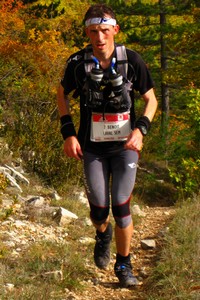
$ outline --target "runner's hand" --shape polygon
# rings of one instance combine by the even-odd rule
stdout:
[[[139,129],[137,128],[133,130],[128,137],[126,142],[125,145],[125,149],[127,149],[137,151],[141,151],[143,146],[143,136]]]
[[[65,140],[64,145],[64,152],[66,155],[66,156],[74,158],[78,160],[80,160],[82,158],[83,154],[79,143],[76,137],[74,136],[70,136],[72,137],[69,137]]]

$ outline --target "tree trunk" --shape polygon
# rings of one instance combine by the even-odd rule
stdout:
[[[159,0],[160,10],[160,52],[161,60],[160,58],[161,64],[161,104],[162,110],[161,129],[161,133],[166,143],[168,126],[169,110],[169,90],[168,85],[165,80],[165,72],[167,69],[166,45],[165,38],[165,36],[166,14],[164,6],[164,0]]]

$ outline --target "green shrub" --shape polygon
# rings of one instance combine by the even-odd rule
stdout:
[[[199,258],[200,254],[199,242],[200,232],[200,220],[199,216],[200,206],[200,195],[196,195],[186,201],[178,208],[177,213],[169,228],[169,231],[166,236],[165,244],[162,250],[161,256],[157,266],[154,271],[149,282],[150,291],[149,292],[150,296],[146,299],[164,300],[178,299],[185,300],[199,299],[200,273],[200,262]]]

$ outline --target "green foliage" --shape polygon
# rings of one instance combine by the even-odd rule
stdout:
[[[186,197],[192,193],[198,192],[200,185],[200,157],[199,153],[200,145],[200,91],[196,89],[189,90],[187,97],[187,101],[185,113],[185,116],[183,116],[182,124],[187,124],[187,127],[182,125],[179,133],[180,135],[180,139],[176,139],[173,144],[176,148],[173,147],[174,152],[177,154],[174,159],[176,162],[170,168],[170,174],[171,178],[175,181],[177,187],[180,193],[181,197]],[[177,168],[176,166],[180,166]]]
[[[46,183],[57,184],[60,186],[60,175],[63,183],[73,175],[73,167],[76,163],[72,160],[65,159],[62,149],[62,139],[60,133],[60,126],[56,106],[56,91],[64,65],[66,59],[75,48],[70,50],[61,40],[61,34],[53,28],[57,28],[57,20],[27,18],[27,8],[24,10],[9,10],[9,17],[20,24],[26,23],[26,29],[18,27],[18,37],[13,35],[14,27],[6,27],[6,23],[3,29],[7,31],[0,43],[0,63],[1,67],[0,74],[1,86],[0,90],[1,104],[1,121],[4,125],[2,134],[6,135],[9,146],[15,154],[20,155],[26,162],[28,168],[36,172],[43,177]],[[4,8],[0,12],[4,14]],[[66,20],[70,20],[65,16]]]
[[[191,101],[188,102],[187,107],[190,113],[189,114],[189,115],[192,119],[192,130],[194,134],[194,140],[197,150],[199,149],[200,143],[199,137],[200,135],[200,89],[193,89],[191,90],[190,91],[190,97]]]
[[[199,208],[200,210],[200,197],[196,194],[191,201],[189,199],[179,208],[175,217],[171,224],[168,232],[166,238],[165,246],[162,251],[161,258],[149,281],[149,285],[150,289],[149,293],[151,296],[147,298],[153,300],[153,299],[160,300],[164,299],[168,300],[175,299],[181,299],[185,300],[192,299],[198,299],[200,280],[199,272],[200,268],[200,263],[199,259],[200,251],[199,245],[200,227]]]
[[[6,208],[1,210],[0,213],[0,220],[3,221],[7,219],[7,218],[13,214],[13,208],[12,207],[10,208]]]
[[[83,34],[82,19],[89,4],[98,1],[68,1],[64,0],[56,1],[20,1],[9,0],[0,2],[0,16],[2,21],[0,25],[0,92],[1,134],[6,135],[9,146],[14,153],[20,154],[26,162],[28,168],[38,173],[46,182],[62,189],[66,181],[75,184],[82,184],[81,174],[82,166],[74,160],[66,158],[63,154],[59,120],[56,108],[56,91],[67,57],[84,45],[86,40]],[[168,60],[168,68],[162,75],[162,81],[170,87],[170,116],[168,120],[168,137],[166,141],[160,135],[159,129],[161,120],[159,110],[154,120],[150,134],[145,140],[145,157],[156,155],[158,159],[166,161],[170,169],[171,181],[186,194],[197,189],[199,183],[197,179],[199,175],[198,157],[199,141],[199,93],[196,87],[199,85],[200,77],[198,65],[199,57],[199,36],[198,32],[199,16],[199,9],[195,1],[188,1],[177,7],[173,1],[167,1],[162,8],[166,13],[167,23],[163,29],[165,35],[166,53]],[[160,8],[157,1],[106,1],[114,8],[122,30],[116,38],[116,42],[122,42],[132,49],[138,51],[147,63],[155,81],[157,97],[160,103],[160,80],[161,76],[160,67]],[[73,118],[78,129],[79,118],[77,101],[71,101]],[[142,114],[140,106],[138,112]],[[181,179],[177,184],[177,177]],[[160,143],[155,143],[156,139]]]
[[[200,182],[199,177],[200,179],[200,158],[195,161],[191,158],[187,158],[189,159],[183,159],[181,163],[178,171],[176,170],[172,171],[170,168],[169,170],[171,178],[174,180],[181,197],[182,198],[184,199],[186,194],[186,196],[198,191],[199,190]]]
[[[8,247],[4,246],[6,245],[2,243],[0,245],[0,259],[7,257],[9,254],[10,256],[10,250],[9,252]],[[1,263],[0,265],[1,269],[3,269]],[[0,237],[2,241],[3,238],[4,237]]]
[[[28,1],[2,0],[0,5],[0,135],[6,139],[15,155],[20,155],[26,163],[26,167],[40,175],[45,183],[52,185],[61,191],[69,191],[72,196],[75,188],[82,184],[82,164],[65,157],[63,153],[63,143],[60,133],[60,127],[56,104],[56,91],[67,57],[85,44],[86,40],[83,34],[82,19],[90,3],[107,3],[113,6],[122,30],[116,38],[116,42],[122,42],[132,49],[139,52],[148,65],[156,84],[156,94],[161,105],[160,78],[160,29],[159,18],[160,8],[157,0],[129,1],[86,1],[68,0],[52,1],[48,0]],[[162,74],[163,82],[167,84],[170,90],[170,111],[167,140],[163,140],[160,134],[161,113],[159,108],[149,135],[145,139],[145,147],[140,156],[145,168],[157,170],[153,173],[144,173],[138,170],[138,182],[135,190],[139,199],[150,203],[149,199],[154,199],[158,202],[164,199],[166,204],[174,203],[176,198],[176,188],[181,200],[199,190],[200,166],[199,150],[200,146],[200,96],[198,87],[200,82],[199,63],[199,19],[200,12],[197,1],[173,1],[169,0],[164,8],[168,22],[163,29],[165,36],[168,69]],[[63,298],[62,290],[78,286],[77,273],[85,278],[89,275],[80,256],[80,246],[73,248],[44,242],[33,247],[18,261],[14,263],[5,246],[0,245],[0,257],[3,263],[0,276],[2,287],[4,278],[13,282],[18,287],[8,296],[12,299],[39,299],[42,294],[47,298]],[[195,299],[196,294],[190,292],[199,287],[199,264],[198,242],[199,234],[199,196],[196,201],[190,201],[180,212],[172,226],[168,238],[168,245],[156,272],[151,299],[191,299]],[[64,268],[64,279],[59,285],[55,278],[47,279],[43,277],[43,273],[61,268],[62,264]],[[71,100],[73,118],[78,129],[78,102]],[[11,214],[13,209],[3,211],[0,217],[2,221]],[[5,178],[0,176],[0,189],[4,190],[7,185]],[[73,225],[70,229],[75,239],[82,232],[73,232]],[[20,290],[21,281],[27,284]],[[165,167],[160,166],[166,162],[169,170]],[[82,253],[88,254],[83,245]],[[4,272],[4,262],[8,267]],[[141,113],[140,104],[137,113]],[[70,201],[69,208],[74,202]]]
[[[1,173],[0,174],[0,191],[4,191],[8,185],[9,183],[8,179]]]

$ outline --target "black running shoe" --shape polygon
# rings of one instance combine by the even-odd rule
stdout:
[[[110,245],[112,238],[112,227],[111,223],[109,223],[105,233],[99,233],[97,230],[97,233],[95,237],[96,241],[96,242],[94,250],[94,260],[97,267],[101,269],[105,269],[109,263],[110,261]]]
[[[139,285],[139,281],[136,278],[132,273],[132,268],[131,263],[120,263],[116,262],[114,268],[115,274],[119,280],[120,286],[126,288],[131,286],[135,286]]]

